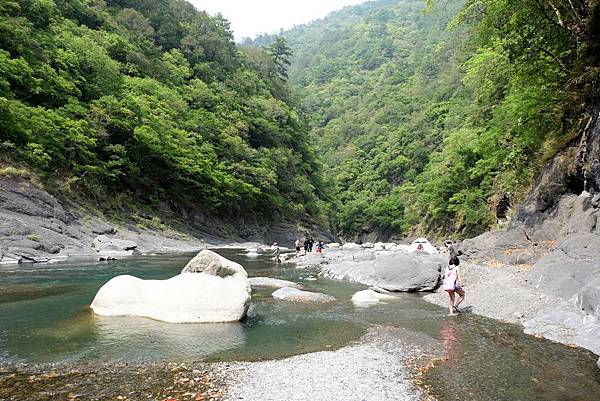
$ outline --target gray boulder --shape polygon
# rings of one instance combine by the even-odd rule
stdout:
[[[539,260],[533,267],[532,276],[535,285],[544,293],[576,301],[585,312],[600,318],[600,236],[588,233],[571,235],[560,243],[555,250]]]
[[[395,253],[372,260],[356,262],[346,261],[331,264],[325,267],[324,274],[333,278],[358,282],[369,286],[373,286],[390,291],[412,292],[417,291],[432,291],[438,287],[442,268],[445,264],[445,259],[438,256],[420,255]]]
[[[552,309],[542,310],[534,317],[524,323],[524,330],[526,334],[540,335],[551,340],[567,344],[573,344],[588,349],[597,354],[600,354],[600,322],[588,315],[582,312],[576,312],[550,308]]]
[[[239,274],[247,278],[247,274],[244,268],[239,264],[223,257],[214,252],[207,250],[200,251],[182,270],[181,273],[205,273],[211,275],[223,277]],[[250,287],[248,282],[248,291],[250,291]]]
[[[87,224],[93,234],[105,235],[106,234],[114,234],[116,233],[116,229],[114,227],[107,223],[98,219],[93,219]]]
[[[304,291],[295,288],[287,287],[283,287],[274,292],[272,295],[273,299],[288,301],[310,303],[326,303],[335,301],[335,298],[329,295],[319,293]]]
[[[113,245],[107,245],[100,249],[98,257],[100,261],[107,260],[119,260],[133,255],[133,250],[125,250],[117,246]]]

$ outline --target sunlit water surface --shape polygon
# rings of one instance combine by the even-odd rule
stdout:
[[[88,307],[98,289],[112,277],[123,274],[152,279],[163,279],[176,275],[193,255],[172,255],[134,258],[116,262],[92,263],[67,263],[43,265],[0,266],[0,362],[79,362],[141,361],[254,360],[277,358],[303,353],[337,348],[357,340],[373,325],[395,325],[440,341],[445,360],[424,377],[440,399],[511,400],[600,400],[600,374],[595,366],[596,357],[588,352],[524,335],[519,327],[474,315],[447,317],[444,309],[424,302],[418,296],[407,294],[394,301],[365,308],[355,307],[350,300],[352,294],[364,286],[318,277],[318,271],[276,266],[265,256],[253,259],[245,257],[241,251],[226,250],[219,253],[244,265],[250,276],[268,276],[299,282],[307,289],[333,295],[338,301],[327,304],[301,304],[274,300],[271,296],[273,289],[256,289],[253,293],[249,317],[240,323],[218,324],[169,324],[142,318],[95,316]]]

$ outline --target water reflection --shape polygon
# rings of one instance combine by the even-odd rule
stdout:
[[[110,359],[125,360],[143,359],[148,360],[199,360],[213,353],[225,351],[229,349],[243,346],[246,339],[246,333],[241,323],[181,324],[172,324],[139,317],[108,317],[94,316],[95,330],[100,340],[101,350],[96,346],[97,351],[91,353],[91,357],[98,354]]]
[[[454,319],[447,319],[441,328],[439,337],[442,343],[445,352],[445,356],[448,362],[453,364],[460,363],[460,359],[462,352],[459,339],[459,335],[457,327],[458,322]]]
[[[0,288],[0,303],[6,303],[30,300],[46,297],[64,294],[76,290],[76,286],[70,285],[48,285],[44,286],[34,285],[18,285],[14,286],[2,285]]]

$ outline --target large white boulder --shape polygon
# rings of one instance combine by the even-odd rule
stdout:
[[[92,310],[98,315],[107,316],[140,316],[173,323],[199,323],[239,321],[246,315],[250,300],[250,286],[246,272],[242,266],[208,250],[203,250],[185,266],[181,274],[166,280],[144,280],[128,275],[117,276],[101,287],[91,305]]]

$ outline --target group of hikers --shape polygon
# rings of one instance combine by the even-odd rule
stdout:
[[[312,236],[306,236],[303,244],[304,254],[305,256],[308,252],[312,252],[315,245],[315,241]],[[273,251],[272,256],[272,260],[277,263],[281,263],[280,251],[278,243],[274,242],[272,247]],[[299,238],[295,242],[296,256],[299,256],[302,248],[301,247],[302,244]],[[316,252],[321,254],[325,246],[322,241],[318,241],[316,244]]]
[[[315,241],[311,236],[306,236],[303,243],[304,254],[305,256],[308,252],[312,252]],[[296,256],[299,256],[302,248],[301,247],[302,244],[299,238],[295,242],[295,246]],[[316,245],[316,253],[322,253],[324,248],[324,244],[322,241],[318,241]]]
[[[460,261],[451,240],[444,241],[444,248],[449,256],[448,265],[445,270],[443,280],[442,289],[448,293],[450,300],[448,308],[451,316],[462,311],[458,308],[465,298],[465,292],[463,286],[463,281],[459,265]],[[299,238],[295,242],[295,246],[296,256],[299,256],[303,245],[304,251],[304,255],[313,251],[313,247],[315,242],[312,236],[306,236],[302,245]],[[280,252],[277,241],[273,245],[274,251],[272,255],[274,262],[281,263]],[[318,241],[316,245],[316,252],[321,253],[324,247],[323,241]]]

